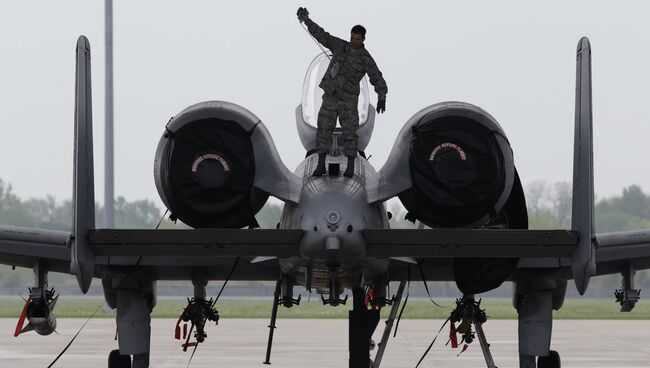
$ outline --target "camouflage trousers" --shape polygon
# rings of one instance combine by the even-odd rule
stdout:
[[[332,134],[336,126],[337,118],[338,118],[342,129],[343,141],[337,143],[343,147],[343,153],[347,156],[356,156],[358,148],[357,139],[357,130],[359,126],[359,121],[357,105],[358,103],[358,96],[351,95],[347,96],[341,96],[336,94],[324,94],[321,107],[318,115],[316,145],[317,151],[320,154],[329,152],[332,144]]]

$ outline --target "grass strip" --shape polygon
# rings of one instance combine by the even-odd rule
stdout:
[[[613,300],[599,299],[567,299],[560,311],[554,312],[554,319],[617,319],[650,320],[650,303],[640,302],[631,313],[619,313],[619,307]],[[270,318],[272,299],[228,299],[220,300],[216,307],[222,318]],[[280,307],[278,318],[347,318],[351,305],[335,307],[323,306],[316,297],[309,303],[304,299],[302,304],[289,309]],[[79,318],[88,317],[104,300],[97,298],[70,298],[60,297],[54,312],[58,318]],[[446,319],[452,309],[433,306],[429,300],[416,300],[410,299],[402,318],[409,319]],[[481,303],[488,316],[493,319],[517,319],[517,314],[509,299],[486,299]],[[186,300],[181,298],[160,298],[152,314],[152,318],[177,318],[186,304]],[[16,298],[0,298],[0,318],[18,318],[24,302]],[[95,315],[100,318],[114,318],[116,313],[110,309]],[[450,299],[439,299],[439,305],[452,306],[455,302]],[[389,312],[389,308],[384,308],[381,317],[385,318]]]

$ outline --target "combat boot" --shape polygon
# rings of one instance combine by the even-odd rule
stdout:
[[[351,178],[354,176],[354,172],[355,158],[354,156],[347,156],[348,160],[347,166],[345,172],[344,171],[344,176]]]
[[[321,176],[325,174],[326,172],[325,162],[326,154],[319,154],[317,167],[316,168],[313,173],[313,176]]]

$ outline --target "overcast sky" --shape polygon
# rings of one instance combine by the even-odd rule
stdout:
[[[572,167],[576,44],[584,34],[591,39],[593,54],[595,189],[599,197],[619,193],[626,185],[637,184],[650,191],[650,172],[648,168],[650,116],[646,101],[650,95],[650,1],[439,1],[433,2],[411,1],[128,1],[114,0],[115,121],[115,193],[130,200],[150,198],[159,203],[152,175],[155,149],[166,121],[188,105],[205,100],[227,100],[248,108],[265,122],[286,165],[292,169],[305,157],[295,129],[294,109],[299,102],[304,74],[310,61],[320,51],[296,21],[296,8],[307,6],[313,19],[333,34],[347,39],[351,26],[360,22],[368,29],[366,44],[384,74],[389,87],[386,113],[378,116],[372,141],[366,151],[378,169],[384,162],[402,125],[417,111],[438,101],[457,100],[477,104],[495,117],[507,133],[515,154],[515,162],[525,185],[535,180],[571,181]],[[95,147],[96,199],[103,202],[104,72],[104,2],[83,0],[37,1],[1,1],[0,6],[0,178],[12,184],[15,192],[23,197],[42,197],[50,193],[60,200],[71,197],[74,84],[74,51],[77,37],[82,34],[90,38],[92,53]]]

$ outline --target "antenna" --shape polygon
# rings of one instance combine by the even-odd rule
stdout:
[[[104,205],[105,216],[104,221],[104,226],[108,228],[114,227],[114,138],[113,118],[114,116],[113,101],[113,0],[105,0],[105,104],[105,144]]]

